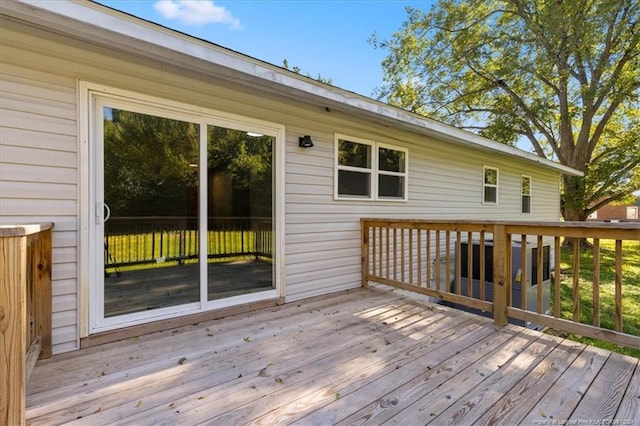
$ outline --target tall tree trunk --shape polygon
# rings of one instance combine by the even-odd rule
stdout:
[[[581,200],[584,200],[584,190],[583,179],[580,177],[564,175],[563,178],[563,185],[564,189],[562,197],[562,206],[561,211],[565,221],[585,221],[587,217],[586,211],[586,207]],[[562,243],[563,247],[572,247],[573,245],[574,239],[570,238],[564,238]],[[580,238],[579,241],[580,247],[585,248],[590,248],[591,244],[584,238]]]
[[[585,212],[586,206],[583,205],[584,193],[583,179],[581,177],[564,175],[563,178],[563,184],[562,205],[561,212],[565,221],[585,221],[587,216]]]

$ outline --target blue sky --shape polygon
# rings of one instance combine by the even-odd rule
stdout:
[[[428,10],[435,1],[430,0],[265,0],[211,1],[207,0],[96,0],[102,4],[206,40],[278,66],[286,59],[290,68],[298,66],[303,74],[332,80],[333,85],[371,97],[375,89],[382,85],[382,71],[381,64],[386,52],[373,49],[368,41],[372,34],[377,33],[379,39],[389,39],[401,26],[406,18],[405,6]]]

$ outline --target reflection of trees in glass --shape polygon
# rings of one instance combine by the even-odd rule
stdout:
[[[364,168],[371,168],[371,146],[369,145],[343,140],[339,140],[338,147],[338,157],[340,165]]]
[[[497,171],[493,169],[485,169],[485,184],[492,185],[497,185]]]
[[[531,194],[530,193],[530,184],[531,186],[530,178],[526,177],[522,177],[521,181],[522,189],[522,194],[527,195]]]
[[[379,169],[386,171],[398,172],[403,173],[405,170],[405,153],[401,151],[394,150],[385,148],[379,148]]]
[[[104,174],[105,200],[109,205],[114,216],[191,216],[197,214],[197,169],[199,126],[195,124],[133,112],[115,109],[106,109],[104,123]]]
[[[218,127],[208,126],[208,146],[209,202],[209,216],[237,216],[246,217],[251,216],[272,217],[272,160],[273,138],[269,136],[260,136],[256,137],[248,136],[246,132]]]
[[[191,123],[116,109],[104,109],[104,165],[105,199],[114,216],[198,216],[198,181],[199,125]],[[209,216],[272,216],[272,160],[273,138],[268,136],[252,137],[242,131],[208,126],[208,152]]]

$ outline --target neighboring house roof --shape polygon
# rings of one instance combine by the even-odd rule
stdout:
[[[41,0],[5,0],[0,3],[0,12],[7,16],[34,24],[76,38],[195,71],[203,74],[297,99],[303,99],[322,107],[364,117],[430,137],[477,149],[497,152],[553,169],[565,174],[581,176],[582,172],[527,152],[389,105],[349,91],[332,86],[220,46],[98,4],[86,1],[70,0],[45,1]]]

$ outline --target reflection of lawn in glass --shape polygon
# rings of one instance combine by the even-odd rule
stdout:
[[[124,270],[118,267],[118,273],[112,272],[105,279],[105,316],[107,317],[196,302],[200,302],[199,266],[196,260],[180,264],[173,262],[154,265],[137,265],[137,269],[128,268]],[[256,260],[254,256],[237,257],[232,261],[228,259],[213,259],[207,265],[208,300],[212,300],[260,291],[268,290],[274,288],[272,263],[270,259]]]
[[[181,258],[182,263],[192,263],[199,253],[198,231],[192,230],[177,232],[114,235],[108,237],[108,250],[105,254],[106,265],[139,262],[149,262],[145,264],[127,265],[118,266],[119,270],[135,270],[174,265],[179,260],[171,260],[171,258]],[[208,231],[208,238],[207,247],[208,256],[215,258],[234,259],[239,255],[256,254],[256,234],[249,231]],[[107,272],[114,272],[112,267],[108,267]]]
[[[622,254],[622,310],[623,332],[631,335],[640,336],[640,242],[630,241],[623,241]],[[614,330],[615,326],[615,240],[600,240],[600,324],[602,328]],[[580,253],[579,289],[580,307],[580,322],[589,325],[593,324],[593,251],[589,249],[582,249]],[[573,290],[572,263],[573,253],[572,249],[562,249],[561,258],[561,269],[563,273],[561,283],[561,318],[568,319],[573,319]],[[621,348],[617,345],[585,337],[570,335],[571,339],[640,358],[640,351],[628,348]],[[554,288],[552,284],[551,289],[551,299],[552,305],[554,298]]]

